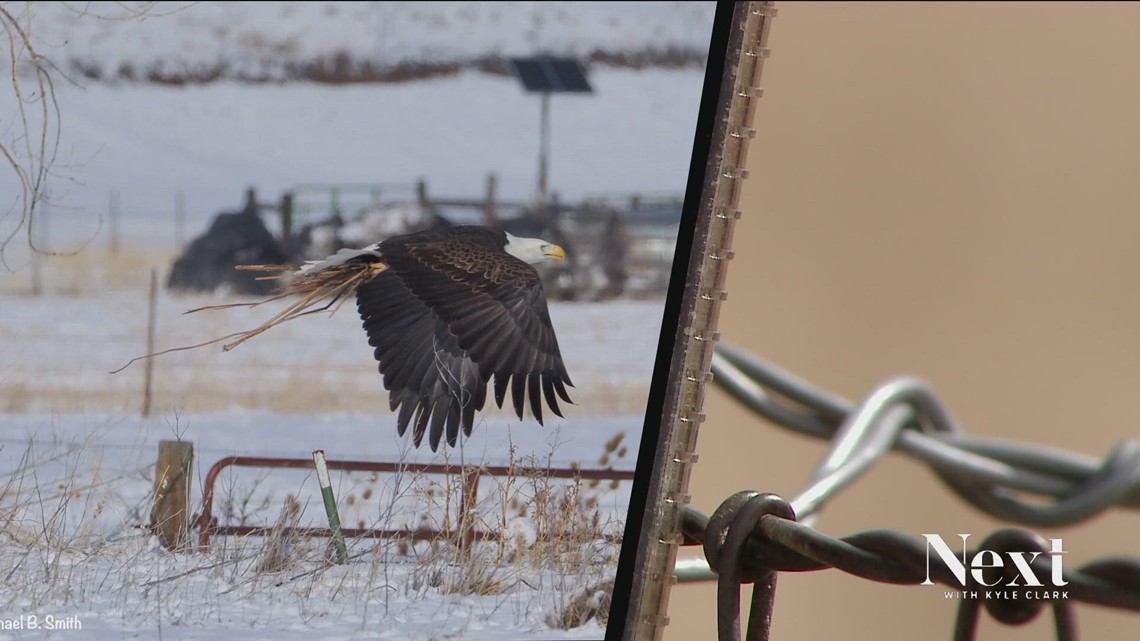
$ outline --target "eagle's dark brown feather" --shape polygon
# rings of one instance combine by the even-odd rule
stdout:
[[[543,398],[554,415],[563,416],[554,395],[571,402],[565,387],[572,384],[562,360],[537,271],[527,263],[503,251],[508,239],[501,231],[478,227],[455,227],[395,237],[380,243],[376,251],[386,270],[356,287],[357,305],[394,411],[399,406],[398,429],[402,435],[412,423],[414,443],[418,446],[426,432],[433,451],[446,433],[448,445],[455,446],[460,428],[469,436],[476,411],[484,408],[488,383],[493,383],[496,404],[502,408],[509,387],[514,413],[522,420],[528,397],[531,414],[541,425]]]

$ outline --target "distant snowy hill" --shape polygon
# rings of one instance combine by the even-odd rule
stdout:
[[[172,242],[175,202],[186,204],[186,233],[198,234],[218,210],[239,207],[245,187],[256,187],[262,201],[273,202],[298,184],[325,183],[410,184],[423,177],[435,197],[478,198],[484,193],[487,173],[497,173],[501,199],[527,199],[535,194],[539,140],[539,99],[524,92],[513,78],[469,69],[417,82],[335,85],[308,82],[252,83],[225,78],[213,83],[176,86],[138,82],[106,82],[71,73],[55,82],[60,128],[51,181],[51,240],[65,244],[109,233],[106,215],[114,191],[120,204],[127,241]],[[40,52],[61,64],[74,59],[100,68],[209,65],[224,59],[234,69],[273,68],[340,51],[382,62],[545,51],[572,53],[679,47],[707,50],[715,3],[525,2],[364,2],[154,3],[140,19],[127,17],[142,3],[7,3],[2,6],[25,22]],[[588,72],[595,93],[552,98],[550,185],[567,202],[598,193],[684,192],[705,69],[700,66],[638,69],[595,63]],[[28,153],[15,94],[0,90],[0,140],[19,153]],[[19,189],[13,173],[0,170],[0,214],[14,207]],[[24,117],[37,118],[36,96],[25,83]],[[0,218],[0,234],[11,233],[15,218]]]
[[[693,25],[710,25],[716,4],[711,2],[166,2],[91,2],[87,3],[5,3],[10,12],[21,16],[41,54],[62,68],[91,79],[145,80],[149,77],[256,78],[270,80],[296,78],[305,67],[367,64],[382,68],[410,62],[429,63],[542,52],[608,59],[620,55],[670,52],[698,61],[707,51],[709,35]]]

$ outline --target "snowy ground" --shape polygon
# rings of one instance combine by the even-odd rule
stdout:
[[[307,458],[319,447],[332,459],[431,461],[633,469],[664,302],[552,303],[551,314],[574,386],[564,420],[518,421],[502,410],[488,410],[460,451],[434,454],[399,439],[363,331],[350,305],[331,318],[311,317],[281,326],[225,354],[214,346],[156,358],[153,415],[141,419],[143,363],[109,374],[145,351],[146,291],[151,267],[164,280],[176,246],[175,201],[185,199],[184,242],[202,231],[216,212],[237,207],[247,185],[269,202],[301,183],[409,184],[423,177],[435,197],[480,198],[488,172],[499,175],[499,197],[516,201],[534,196],[540,102],[509,78],[469,72],[457,76],[397,85],[238,84],[226,81],[191,88],[58,81],[59,145],[47,206],[32,232],[46,249],[79,254],[32,259],[23,241],[7,245],[0,268],[0,567],[0,639],[143,638],[186,639],[271,638],[599,638],[603,627],[595,620],[563,632],[550,624],[576,596],[613,575],[618,549],[604,537],[620,531],[628,505],[629,483],[552,484],[526,476],[482,480],[477,511],[484,526],[511,534],[502,545],[486,544],[465,560],[449,545],[353,542],[348,566],[325,565],[323,541],[297,540],[276,560],[265,538],[218,538],[207,553],[173,555],[138,528],[148,520],[158,440],[180,438],[195,443],[194,507],[200,506],[203,477],[214,460],[237,453]],[[338,47],[381,61],[538,52],[585,53],[598,48],[707,47],[712,3],[483,3],[270,3],[164,3],[143,22],[97,19],[131,3],[35,4],[35,36],[44,55],[116,63],[164,60],[196,65],[220,57],[255,64],[262,53],[293,59],[326,55]],[[683,193],[704,72],[697,69],[618,69],[595,66],[589,74],[595,94],[553,98],[551,184],[565,202],[600,193]],[[438,525],[448,517],[453,484],[440,476],[337,474],[333,481],[345,523],[356,527]],[[219,482],[215,514],[225,523],[274,524],[283,512],[301,525],[322,523],[314,478],[308,473],[229,469]],[[234,301],[223,295],[183,298],[162,294],[157,307],[157,349],[189,345],[258,325],[272,309],[181,313],[199,305]],[[19,229],[17,182],[0,171],[0,239]],[[14,96],[0,91],[0,139],[18,154],[24,150]],[[120,253],[110,254],[110,194],[118,196]],[[83,630],[44,630],[47,615],[81,623]]]
[[[462,561],[452,546],[402,545],[398,542],[349,541],[352,560],[347,567],[329,567],[323,560],[325,540],[296,540],[283,563],[268,570],[262,566],[268,552],[265,538],[215,538],[210,552],[173,555],[137,526],[147,521],[157,439],[181,437],[196,443],[196,488],[210,465],[222,456],[252,453],[308,458],[314,449],[324,448],[331,458],[398,460],[410,453],[376,417],[362,414],[288,415],[256,410],[153,418],[79,415],[9,415],[0,417],[0,495],[3,499],[5,544],[0,545],[0,563],[11,569],[0,585],[0,601],[8,604],[0,618],[31,615],[80,618],[84,638],[154,638],[193,639],[245,638],[255,628],[267,639],[295,633],[326,638],[589,638],[601,636],[596,621],[565,632],[552,630],[546,620],[582,591],[613,574],[618,548],[592,536],[567,549],[573,558],[537,557],[536,530],[552,524],[535,513],[536,498],[548,489],[540,479],[485,479],[481,485],[480,518],[487,528],[503,527],[522,538],[499,547],[491,542],[476,550],[472,561]],[[446,491],[459,492],[444,478],[344,473],[333,476],[345,524],[378,527],[414,526],[422,513],[437,527]],[[224,524],[273,525],[290,495],[301,507],[298,525],[322,525],[323,514],[312,473],[231,469],[220,477],[215,513]],[[621,416],[566,423],[560,433],[513,427],[509,436],[519,452],[554,452],[553,465],[581,461],[584,467],[597,467],[602,442],[621,432],[634,437],[640,430],[640,417]],[[457,459],[508,463],[502,444],[509,427],[497,420],[480,425]],[[593,497],[604,533],[620,531],[629,484],[613,489],[606,482],[598,487],[580,486],[580,498]],[[71,632],[7,634],[0,629],[0,638],[78,638]],[[504,503],[532,506],[526,518],[513,507],[501,524],[498,506]],[[441,459],[420,451],[405,460]],[[486,577],[486,588],[472,585],[472,577]],[[591,438],[571,438],[569,431],[586,432]],[[617,466],[629,469],[633,463],[619,460]]]
[[[463,561],[452,547],[402,546],[397,542],[355,542],[348,567],[326,567],[322,541],[297,541],[282,567],[264,571],[265,539],[216,539],[209,554],[171,555],[137,527],[147,522],[157,441],[178,438],[195,443],[194,506],[200,506],[202,480],[209,466],[224,456],[247,454],[306,458],[319,448],[335,459],[633,469],[655,342],[661,302],[553,305],[552,313],[577,386],[566,418],[540,426],[491,411],[458,450],[433,454],[397,438],[367,346],[351,310],[281,326],[227,354],[209,348],[158,358],[155,415],[138,417],[141,364],[113,376],[108,370],[139,354],[144,302],[108,289],[88,296],[58,290],[37,299],[6,295],[0,337],[4,415],[0,413],[0,526],[6,535],[0,555],[11,571],[0,584],[0,600],[10,604],[3,615],[74,616],[96,638],[188,638],[229,638],[256,628],[268,638],[319,633],[323,638],[594,638],[602,633],[596,621],[562,633],[547,622],[582,591],[613,575],[618,549],[600,537],[620,533],[627,508],[629,483],[560,485],[531,477],[487,478],[481,481],[478,514],[485,527],[522,538],[478,549],[474,561]],[[334,474],[343,522],[360,527],[438,527],[459,487],[442,476]],[[290,496],[302,507],[297,524],[320,525],[323,519],[314,478],[310,473],[229,468],[219,481],[215,513],[225,524],[273,525]],[[252,312],[216,312],[210,323],[198,324],[178,313],[195,300],[163,298],[159,311],[164,346],[207,338],[254,320]],[[596,518],[595,534],[556,554],[534,544],[539,532],[566,515],[567,507],[552,507],[563,497],[570,497],[576,522]],[[0,638],[68,638],[73,632],[7,634],[0,629]],[[486,582],[471,586],[472,575]]]
[[[112,256],[91,250],[74,257],[48,257],[41,265],[45,296],[29,296],[28,280],[0,271],[0,364],[0,412],[131,412],[141,407],[145,364],[139,361],[118,374],[110,374],[146,352],[148,258],[161,268],[160,254]],[[355,308],[349,303],[332,316],[314,315],[278,326],[268,333],[225,353],[216,345],[164,355],[154,358],[154,407],[193,412],[253,408],[300,412],[361,411],[387,413],[387,397]],[[568,418],[643,412],[663,307],[662,300],[638,301],[620,300],[604,303],[550,302],[552,319],[574,387],[569,391],[577,404],[567,407]],[[194,345],[258,325],[282,306],[184,312],[191,308],[241,300],[224,296],[176,296],[162,292],[157,301],[155,349],[159,350]]]
[[[218,538],[209,554],[171,555],[138,528],[147,522],[158,440],[179,438],[195,443],[194,507],[199,508],[205,471],[221,457],[244,454],[306,458],[319,448],[332,459],[634,469],[663,301],[619,301],[593,304],[553,303],[550,311],[575,385],[565,420],[519,421],[503,410],[488,411],[459,450],[433,453],[397,437],[371,353],[353,310],[286,323],[228,353],[210,347],[157,357],[153,416],[141,419],[142,362],[114,375],[108,372],[145,352],[145,271],[130,267],[144,257],[90,253],[44,261],[45,294],[32,298],[10,279],[0,298],[0,464],[1,562],[16,569],[0,583],[0,600],[12,603],[9,613],[79,617],[85,633],[151,639],[161,627],[164,638],[227,638],[255,627],[272,636],[318,633],[328,638],[359,638],[389,632],[391,638],[592,638],[602,634],[597,621],[562,632],[547,622],[581,592],[612,576],[619,548],[603,538],[620,533],[628,505],[629,483],[562,483],[524,476],[482,479],[477,514],[486,529],[509,532],[507,543],[485,545],[467,562],[450,546],[402,546],[397,542],[355,542],[350,566],[329,568],[323,561],[323,541],[296,541],[282,568],[259,571],[267,554],[265,538]],[[394,528],[439,525],[453,513],[458,484],[441,476],[337,474],[334,484],[347,526]],[[321,525],[324,518],[314,477],[306,472],[231,468],[220,477],[215,513],[225,524],[273,525],[291,496],[300,507],[299,525]],[[234,300],[223,297],[169,297],[163,293],[157,309],[159,349],[196,343],[257,324],[272,309],[239,309],[182,315],[191,306]],[[568,522],[587,523],[593,532],[559,551],[535,544],[540,532]],[[70,631],[57,631],[45,638],[66,638]]]

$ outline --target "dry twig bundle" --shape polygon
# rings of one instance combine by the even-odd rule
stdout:
[[[279,279],[284,281],[278,292],[268,298],[258,301],[204,306],[188,310],[184,314],[239,307],[253,307],[295,296],[300,298],[260,325],[251,329],[233,333],[198,344],[168,349],[134,358],[122,367],[111,373],[117,373],[137,361],[179,351],[194,349],[226,341],[223,345],[223,351],[228,351],[275,326],[302,316],[332,309],[330,314],[334,313],[354,295],[357,287],[387,269],[386,265],[374,259],[368,260],[349,260],[336,264],[323,264],[320,269],[308,269],[309,265],[299,268],[293,265],[238,265],[235,269],[271,273],[265,276],[259,276],[257,280],[268,280]]]

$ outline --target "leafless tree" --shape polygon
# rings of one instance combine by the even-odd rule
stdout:
[[[32,222],[45,197],[48,181],[59,145],[60,122],[58,105],[55,98],[54,76],[58,69],[37,51],[29,32],[31,3],[21,12],[14,13],[8,5],[0,4],[0,24],[7,36],[11,91],[16,101],[16,120],[4,127],[0,141],[0,153],[19,182],[19,193],[13,194],[0,215],[0,223],[15,220],[9,231],[0,240],[0,260],[10,243],[22,230],[26,231],[28,244],[35,251],[39,251],[31,234]]]
[[[15,100],[13,121],[0,120],[0,153],[8,170],[14,175],[19,185],[18,193],[0,196],[0,263],[5,265],[4,256],[11,242],[23,233],[30,248],[37,253],[52,254],[45,248],[37,246],[32,230],[36,215],[49,200],[49,180],[61,177],[54,170],[62,133],[61,114],[56,98],[56,81],[72,82],[64,72],[38,49],[32,32],[34,15],[41,4],[30,2],[0,2],[0,27],[6,35],[6,60],[0,59],[0,63],[7,63],[12,94]],[[57,5],[93,20],[140,20],[152,14],[156,2],[114,2],[110,14],[95,13],[89,4],[73,4],[64,2]]]

